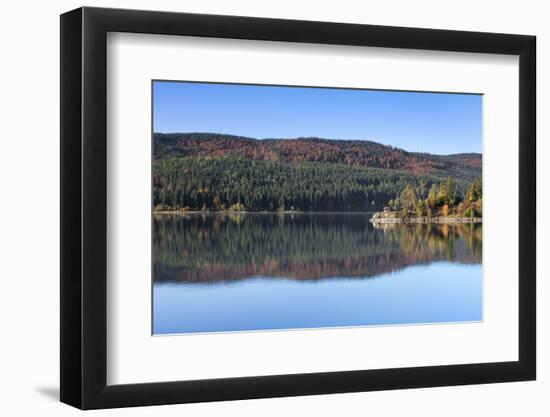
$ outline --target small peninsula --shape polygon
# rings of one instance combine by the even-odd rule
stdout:
[[[401,191],[395,199],[390,200],[383,210],[375,213],[369,221],[373,223],[482,223],[482,183],[481,176],[472,182],[463,197],[457,191],[456,182],[452,177],[448,177],[446,181],[442,182],[437,187],[434,183],[427,194],[425,184],[421,182],[416,188],[409,184]]]

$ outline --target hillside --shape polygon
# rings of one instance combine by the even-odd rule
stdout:
[[[379,210],[409,184],[419,187],[420,193],[427,192],[430,186],[451,177],[456,180],[458,193],[464,193],[470,183],[481,174],[481,154],[465,154],[444,156],[410,152],[366,140],[335,140],[316,138],[278,139],[256,139],[236,136],[206,133],[158,134],[154,135],[153,197],[156,210],[234,210],[271,211],[275,210],[352,211]]]
[[[260,140],[246,137],[207,133],[164,134],[156,133],[154,137],[154,158],[190,156],[201,157],[239,156],[253,159],[291,163],[307,161],[314,162],[333,163],[372,168],[401,170],[417,174],[433,174],[441,176],[451,175],[471,180],[481,172],[481,154],[462,154],[443,156],[424,153],[414,153],[366,140],[340,140],[316,138],[278,139],[264,139]]]

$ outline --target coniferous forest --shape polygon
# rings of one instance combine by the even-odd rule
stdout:
[[[481,214],[481,154],[461,154],[444,156],[410,152],[366,140],[334,140],[315,138],[277,139],[257,139],[227,135],[203,133],[157,134],[153,136],[153,198],[155,211],[376,211],[388,206],[405,214],[414,213],[430,214],[432,210],[445,210],[475,216],[470,211],[477,210],[476,216]]]

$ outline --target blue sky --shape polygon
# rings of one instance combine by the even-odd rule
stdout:
[[[246,85],[153,81],[154,131],[166,133],[185,132],[212,132],[239,135],[257,138],[277,138],[318,137],[334,139],[366,139],[412,151],[446,154],[468,152],[482,152],[482,95],[405,92],[292,87],[281,87]]]

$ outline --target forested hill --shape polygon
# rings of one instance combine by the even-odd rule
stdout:
[[[443,156],[411,152],[366,140],[340,140],[316,138],[278,139],[257,139],[239,136],[209,133],[179,133],[167,134],[155,133],[154,138],[154,155],[156,159],[170,157],[180,157],[184,156],[205,157],[236,156],[269,161],[292,163],[308,161],[312,162],[333,163],[373,168],[401,170],[417,174],[431,174],[439,176],[453,176],[470,181],[481,173],[481,154],[470,153]]]
[[[410,152],[366,140],[336,140],[316,138],[276,139],[260,139],[209,133],[183,133],[165,134],[155,133],[153,140],[153,198],[156,211],[174,210],[259,211],[290,210],[313,211],[363,211],[380,210],[408,185],[414,186],[420,198],[426,198],[432,184],[438,185],[451,177],[456,181],[458,197],[465,194],[472,181],[481,175],[481,154],[461,154],[444,156]]]

